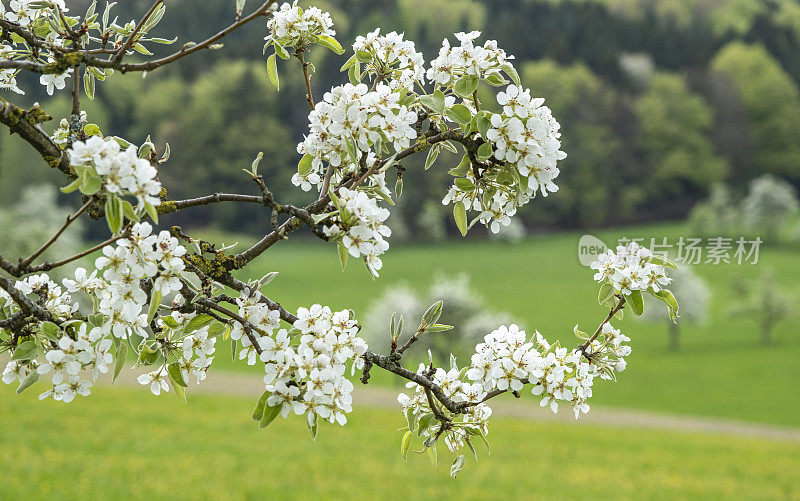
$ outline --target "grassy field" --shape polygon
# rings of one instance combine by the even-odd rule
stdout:
[[[7,391],[0,392],[0,407],[7,418],[0,432],[3,453],[0,457],[0,499],[322,499],[383,499],[390,495],[410,499],[799,499],[800,489],[796,474],[800,469],[800,449],[797,445],[691,434],[538,423],[496,418],[490,432],[492,455],[482,452],[477,465],[471,459],[457,480],[449,479],[449,452],[435,470],[424,456],[410,455],[406,464],[399,455],[401,416],[397,412],[358,408],[347,427],[322,426],[316,442],[311,441],[301,417],[279,420],[260,432],[249,417],[252,400],[219,396],[194,395],[186,406],[169,394],[158,398],[142,390],[100,388],[91,396],[66,405],[51,401],[36,402],[33,393],[18,397]]]
[[[800,298],[800,247],[763,245],[758,265],[696,265],[695,271],[708,280],[713,294],[711,319],[706,326],[682,326],[682,350],[675,354],[667,350],[667,326],[648,324],[629,318],[617,323],[632,337],[633,354],[619,384],[598,384],[593,403],[651,410],[733,418],[742,420],[800,427],[800,393],[794,390],[800,383],[800,332],[794,319],[778,325],[771,348],[759,346],[756,320],[730,315],[728,303],[732,295],[730,285],[735,276],[756,277],[764,268],[773,268],[781,285]],[[394,245],[385,256],[381,279],[371,281],[359,260],[352,260],[344,273],[339,268],[335,249],[322,243],[293,239],[275,246],[247,270],[253,277],[275,270],[281,273],[264,292],[290,309],[316,302],[338,307],[353,307],[357,313],[365,311],[372,300],[393,285],[403,281],[420,290],[426,289],[440,272],[451,274],[466,272],[491,307],[510,312],[527,327],[573,346],[572,326],[576,323],[591,331],[606,314],[596,303],[596,290],[590,269],[581,267],[577,259],[578,233],[564,233],[532,237],[518,244],[479,240],[454,241],[441,245]],[[669,237],[672,242],[687,234],[682,225],[655,225],[627,229],[601,231],[596,234],[610,244],[620,237]],[[230,367],[229,357],[220,357],[220,367]],[[233,237],[217,237],[230,243]]]

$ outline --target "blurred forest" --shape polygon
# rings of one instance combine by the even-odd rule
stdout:
[[[744,194],[751,179],[768,172],[800,187],[800,4],[795,0],[347,0],[312,2],[333,13],[338,40],[347,48],[356,36],[375,29],[404,31],[429,60],[452,32],[480,29],[516,58],[523,84],[545,100],[561,123],[567,159],[560,163],[559,196],[540,199],[518,215],[528,228],[573,228],[685,217],[695,203],[707,197],[713,185],[724,180],[734,194]],[[90,122],[99,123],[103,131],[140,143],[150,134],[158,147],[169,141],[173,155],[161,173],[171,199],[224,191],[250,193],[256,188],[244,172],[259,151],[266,153],[261,169],[279,200],[302,202],[312,196],[291,185],[289,176],[296,168],[295,145],[305,132],[307,115],[299,66],[294,60],[280,64],[281,93],[269,85],[262,51],[265,23],[254,22],[225,40],[225,49],[186,59],[147,75],[115,76],[99,85],[95,102],[83,101]],[[450,215],[440,203],[449,179],[444,157],[439,168],[422,183],[420,169],[406,170],[406,188],[391,223],[399,235],[422,236],[451,229]],[[200,41],[228,23],[234,16],[234,0],[171,1],[157,36],[179,37],[176,45],[157,48],[170,53],[188,40]],[[16,136],[0,136],[0,204],[15,203],[26,185],[47,181],[65,185],[59,173],[46,168]],[[168,223],[190,226],[221,225],[232,231],[261,232],[267,225],[265,213],[257,208],[221,204],[213,208],[199,208],[174,216]],[[347,79],[338,69],[346,59],[318,49],[310,57],[317,68],[312,81],[315,95]],[[26,96],[2,96],[22,105],[38,101],[54,117],[69,114],[69,96],[49,98],[36,80],[25,82]],[[122,21],[137,17],[148,8],[151,0],[128,0],[114,8]],[[74,12],[81,12],[89,2],[74,0],[67,3]]]

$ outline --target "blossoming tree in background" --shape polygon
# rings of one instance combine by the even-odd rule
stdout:
[[[236,1],[235,22],[201,43],[188,43],[166,57],[151,58],[148,45],[173,41],[152,35],[164,13],[165,1],[156,0],[140,19],[119,25],[109,5],[101,13],[94,2],[84,15],[73,15],[63,0],[16,0],[0,5],[0,121],[38,151],[45,163],[65,174],[64,190],[82,203],[57,232],[29,256],[0,257],[0,343],[11,359],[1,378],[22,392],[41,378],[48,387],[39,397],[66,402],[89,394],[100,373],[117,377],[130,357],[144,371],[137,379],[155,394],[172,391],[183,399],[190,380],[203,381],[223,340],[244,363],[264,365],[264,390],[251,417],[264,428],[278,416],[303,415],[314,437],[321,421],[344,425],[352,408],[352,376],[357,370],[364,385],[376,367],[404,378],[411,393],[397,397],[408,424],[401,441],[403,457],[417,440],[435,463],[441,442],[456,455],[450,471],[455,476],[465,463],[464,446],[476,454],[473,441],[487,441],[490,399],[507,392],[517,394],[527,388],[554,412],[567,404],[577,416],[588,411],[595,378],[612,380],[625,368],[630,339],[609,323],[627,307],[641,315],[645,292],[665,302],[674,320],[678,305],[667,287],[666,267],[675,265],[633,244],[604,254],[594,266],[606,317],[591,335],[574,328],[580,344],[572,349],[509,325],[488,333],[465,366],[452,357],[443,368],[433,357],[415,370],[403,366],[403,357],[419,338],[451,328],[438,322],[443,306],[439,301],[427,309],[413,335],[401,340],[402,316],[393,317],[389,330],[390,353],[373,353],[359,335],[360,327],[353,310],[334,311],[317,303],[290,313],[263,292],[276,273],[245,283],[234,276],[292,232],[305,228],[336,247],[343,268],[350,257],[362,259],[369,274],[378,278],[392,232],[385,224],[394,199],[403,195],[402,159],[425,152],[425,169],[436,168],[441,149],[462,154],[462,160],[447,167],[454,183],[443,197],[463,235],[476,223],[496,231],[535,196],[557,192],[558,161],[562,158],[559,125],[547,107],[522,86],[511,58],[493,41],[478,42],[480,32],[455,33],[456,44],[445,38],[437,57],[428,63],[403,34],[372,32],[356,40],[342,69],[350,81],[331,89],[316,101],[309,84],[315,68],[304,58],[310,50],[329,50],[343,55],[329,14],[317,9],[267,1],[245,16],[243,0]],[[169,148],[159,152],[149,140],[140,146],[104,133],[80,110],[81,93],[92,99],[97,82],[119,74],[149,72],[189,56],[221,48],[220,39],[253,20],[266,23],[267,72],[278,87],[277,62],[296,60],[305,80],[310,128],[298,148],[298,169],[291,181],[302,190],[318,192],[317,201],[303,207],[277,201],[259,173],[260,155],[246,172],[253,180],[254,194],[215,193],[173,201],[159,179],[159,167],[169,160]],[[153,227],[174,212],[220,202],[264,205],[272,228],[257,243],[241,252],[215,246],[176,227],[159,230]],[[25,110],[4,99],[23,92],[16,80],[21,72],[38,73],[48,92],[71,91],[73,108],[51,137],[40,125],[52,118],[37,106]],[[110,234],[106,241],[60,260],[41,261],[43,251],[58,248],[58,238],[78,217],[105,218]],[[79,262],[91,264],[58,284],[46,272]],[[499,87],[493,113],[477,99],[479,86]],[[146,56],[138,62],[129,62],[134,51]]]

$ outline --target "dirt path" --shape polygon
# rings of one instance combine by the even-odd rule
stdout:
[[[635,410],[593,407],[591,411],[576,421],[568,408],[555,414],[531,401],[495,400],[491,405],[495,416],[554,422],[567,422],[578,425],[596,425],[631,428],[640,428],[712,434],[796,442],[800,442],[800,429],[767,425],[745,423],[729,419],[667,414]],[[237,396],[245,396],[255,398],[263,392],[263,384],[259,376],[226,372],[214,372],[199,386],[190,383],[189,394],[196,392]],[[396,397],[400,389],[376,386],[357,387],[353,393],[354,407],[361,405],[370,407],[398,409]],[[118,384],[139,386],[133,373],[121,374]]]

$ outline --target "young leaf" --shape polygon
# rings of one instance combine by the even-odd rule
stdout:
[[[639,316],[643,313],[643,299],[640,290],[634,290],[628,297],[628,301],[631,306],[634,315]]]
[[[311,173],[313,167],[312,163],[313,159],[312,155],[308,154],[304,154],[300,160],[298,164],[298,174],[302,177],[304,177]]]
[[[471,97],[473,93],[477,90],[479,82],[478,77],[473,75],[464,75],[455,83],[454,88],[454,92],[459,96],[463,98],[467,98]]]
[[[35,358],[38,348],[37,344],[31,340],[30,341],[26,341],[18,345],[14,350],[13,356],[11,358],[12,361],[19,361],[26,362]]]
[[[16,394],[19,394],[36,382],[39,378],[39,374],[36,370],[32,370],[20,384],[16,391]]]
[[[162,297],[161,291],[156,291],[151,294],[151,299],[148,311],[147,322],[149,325],[155,316],[159,308]]]
[[[454,218],[457,226],[463,237],[467,234],[467,217],[466,210],[465,206],[463,202],[458,202],[454,207]]]
[[[270,424],[280,413],[282,406],[283,405],[269,406],[266,407],[261,420],[259,424],[259,428],[264,428]]]
[[[346,268],[349,254],[347,249],[340,241],[337,247],[338,247],[338,254],[341,267],[343,272]]]
[[[128,349],[128,345],[124,342],[120,344],[115,355],[116,357],[113,375],[112,384],[114,384],[121,371],[123,367],[126,360]]]
[[[428,170],[436,160],[438,156],[439,152],[438,146],[433,146],[435,147],[430,148],[426,158],[424,170]]]
[[[276,54],[273,53],[267,60],[267,69],[270,80],[275,86],[279,91],[280,85],[279,78],[277,68]]]
[[[260,422],[263,417],[267,404],[267,400],[271,393],[272,392],[266,391],[259,397],[252,415],[252,419],[257,422]]]
[[[203,313],[199,314],[190,320],[184,329],[185,333],[189,334],[210,324],[214,320],[213,316]]]
[[[185,380],[182,372],[178,363],[179,362],[174,362],[168,365],[168,373],[171,379],[180,386],[185,387],[189,387]]]
[[[344,50],[339,42],[334,38],[327,35],[318,35],[318,43],[328,48],[334,52],[338,55],[344,54]]]
[[[404,460],[407,460],[407,456],[408,450],[410,446],[412,437],[412,431],[410,430],[405,432],[401,442],[401,453]]]

